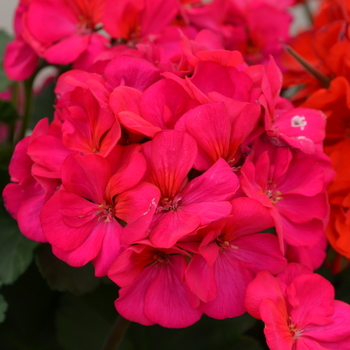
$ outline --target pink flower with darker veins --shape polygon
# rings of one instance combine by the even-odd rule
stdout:
[[[24,24],[23,36],[25,40],[34,50],[39,56],[45,58],[49,63],[60,64],[68,64],[76,61],[75,67],[86,69],[92,64],[95,56],[106,49],[106,44],[109,40],[96,32],[100,23],[106,0],[90,0],[86,1],[80,0],[65,1],[61,0],[32,0],[29,7],[23,22]]]
[[[188,175],[193,165],[197,155],[197,146],[195,140],[186,133],[171,130],[167,130],[156,134],[153,140],[143,145],[144,152],[148,165],[144,180],[156,185],[160,189],[161,197],[156,212],[151,224],[149,237],[153,245],[160,248],[171,248],[179,239],[201,227],[230,214],[232,206],[229,202],[239,187],[238,179],[224,160],[220,159],[203,174],[189,181]]]
[[[313,349],[326,350],[350,350],[350,305],[334,299],[334,289],[329,281],[317,274],[310,273],[308,269],[292,262],[283,273],[275,278],[267,271],[260,271],[255,280],[250,283],[247,289],[245,304],[248,312],[254,317],[263,320],[265,324],[264,331],[268,345],[271,350],[309,350]]]

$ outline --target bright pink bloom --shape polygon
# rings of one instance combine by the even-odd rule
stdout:
[[[153,125],[143,118],[141,116],[140,107],[141,99],[143,94],[140,91],[130,87],[124,86],[116,87],[110,96],[110,104],[111,108],[114,113],[117,120],[128,130],[133,133],[150,137],[154,137],[155,134],[162,130],[158,127]]]
[[[308,268],[313,271],[321,267],[321,266],[325,260],[326,256],[327,241],[326,236],[322,236],[321,240],[317,243],[315,247],[311,249],[307,247],[299,246],[295,246],[287,245],[286,251],[285,255],[288,261],[289,262],[293,262],[305,265]]]
[[[342,301],[334,300],[334,289],[330,282],[319,275],[310,273],[300,268],[295,264],[290,264],[284,273],[275,278],[267,271],[258,272],[256,279],[248,285],[245,303],[247,310],[252,316],[263,320],[265,324],[264,331],[268,345],[271,350],[338,349],[346,350],[350,349],[350,331],[348,326],[350,321],[350,306]]]
[[[226,218],[221,219],[198,231],[196,238],[201,237],[202,241],[197,252],[193,256],[185,275],[186,281],[191,291],[201,299],[199,310],[211,317],[219,319],[238,316],[245,312],[244,301],[246,287],[253,278],[257,271],[266,269],[274,274],[282,272],[287,263],[280,250],[277,237],[271,234],[258,232],[273,226],[273,221],[267,210],[257,201],[247,198],[237,198],[231,201],[232,207],[232,214]]]
[[[265,107],[265,124],[266,134],[270,137],[269,141],[277,146],[284,146],[288,145],[295,148],[299,149],[307,154],[311,154],[315,153],[316,149],[322,150],[322,143],[325,137],[326,116],[320,111],[307,108],[294,108],[290,103],[279,96],[282,88],[282,75],[274,60],[270,58],[269,64],[263,69],[261,85],[262,89],[262,94],[259,99],[260,103]]]
[[[61,259],[73,266],[81,266],[92,260],[95,266],[97,276],[105,275],[110,265],[120,253],[121,247],[121,237],[125,226],[135,224],[141,232],[146,231],[157,204],[160,192],[153,185],[140,182],[146,167],[144,158],[140,152],[140,146],[135,145],[124,148],[118,145],[107,159],[94,154],[79,155],[73,154],[67,158],[62,167],[62,182],[63,186],[45,205],[41,214],[42,227],[47,240],[52,244],[54,253]],[[138,219],[142,220],[142,224],[138,223]],[[127,238],[132,241],[132,237]]]
[[[109,154],[117,143],[121,136],[121,129],[119,123],[111,112],[105,109],[100,107],[99,102],[90,90],[77,87],[74,91],[69,94],[69,102],[61,109],[60,117],[63,122],[62,129],[62,140],[64,145],[69,149],[85,153],[98,153],[105,157]]]
[[[17,144],[10,164],[9,171],[11,176],[11,180],[16,183],[11,183],[6,186],[2,194],[4,199],[4,205],[13,218],[14,218],[18,221],[18,225],[23,235],[35,241],[46,242],[46,239],[42,231],[39,219],[39,215],[43,205],[45,197],[45,191],[39,183],[35,180],[31,174],[31,169],[33,162],[27,153],[28,146],[30,137],[26,137]]]
[[[114,0],[107,0],[106,6],[103,16],[103,22],[105,30],[114,38],[122,38],[134,42],[147,35],[155,34],[173,21],[179,10],[179,0],[169,0],[165,1],[159,0],[119,0],[117,7]]]
[[[146,121],[163,130],[166,129],[173,129],[180,117],[189,110],[198,106],[199,102],[192,98],[190,96],[186,91],[181,84],[171,79],[165,79],[159,81],[148,88],[144,93],[140,102],[140,111],[141,115]]]
[[[144,325],[151,325],[156,323],[164,327],[173,328],[178,328],[190,326],[201,318],[202,312],[191,307],[190,299],[197,299],[189,291],[187,286],[183,281],[183,275],[187,265],[187,259],[190,255],[176,247],[169,249],[157,249],[148,245],[140,244],[131,247],[122,253],[109,269],[108,276],[121,287],[118,298],[115,303],[117,311],[124,317],[132,321],[140,323]]]
[[[153,140],[143,145],[144,152],[148,165],[147,171],[144,180],[152,183],[160,189],[161,197],[150,228],[150,240],[156,247],[165,248],[170,248],[181,238],[202,226],[230,214],[232,205],[227,201],[232,198],[239,185],[237,177],[224,160],[220,159],[202,175],[190,181],[187,176],[193,165],[197,155],[197,146],[195,140],[188,134],[181,132],[168,130],[156,134]]]
[[[314,160],[306,157],[299,159],[289,148],[276,147],[258,140],[253,147],[253,152],[245,162],[241,170],[241,186],[247,196],[258,200],[267,208],[274,219],[277,233],[279,237],[282,249],[284,241],[293,246],[305,246],[312,248],[319,242],[324,234],[324,218],[327,217],[329,211],[325,189],[324,172]]]
[[[284,2],[253,0],[248,1],[236,0],[215,0],[200,6],[185,6],[184,11],[189,23],[200,29],[209,29],[220,36],[225,48],[229,50],[239,50],[244,56],[246,61],[251,64],[264,63],[266,62],[270,54],[277,56],[281,54],[283,47],[281,41],[289,38],[289,29],[292,18],[287,11],[288,4]],[[274,19],[272,22],[270,18]]]
[[[242,145],[248,135],[252,133],[256,128],[260,118],[261,110],[260,105],[244,103],[237,101],[231,101],[229,112],[223,102],[214,102],[205,104],[191,110],[184,115],[177,123],[175,129],[187,132],[194,137],[198,145],[198,155],[194,167],[198,170],[206,170],[215,163],[218,159],[223,158],[232,167],[239,162],[242,155]]]
[[[48,62],[56,64],[68,64],[78,60],[79,67],[86,69],[93,63],[93,58],[99,53],[104,50],[108,39],[101,35],[94,32],[97,26],[101,21],[102,14],[106,0],[91,0],[87,1],[79,0],[66,1],[58,0],[32,0],[29,6],[24,23],[25,39],[36,52],[40,56],[46,59]]]
[[[110,91],[119,86],[127,86],[132,87],[140,91],[143,91],[151,85],[161,78],[159,69],[155,67],[152,63],[142,58],[129,55],[119,55],[109,62],[106,66],[104,71],[104,75],[106,79],[106,86]]]
[[[33,240],[41,242],[46,242],[46,238],[43,234],[39,218],[43,205],[53,194],[61,183],[61,175],[60,171],[63,161],[71,153],[63,145],[61,139],[61,127],[60,123],[54,122],[49,125],[47,119],[42,119],[36,126],[31,136],[23,139],[17,145],[10,164],[9,170],[11,177],[11,181],[16,182],[7,185],[3,192],[5,206],[10,213],[18,222],[19,227],[22,233],[27,237]]]
[[[7,75],[10,79],[17,80],[24,80],[28,78],[34,71],[37,65],[38,61],[38,56],[34,51],[22,37],[23,28],[22,21],[28,9],[28,7],[32,0],[21,0],[16,10],[14,21],[15,40],[8,44],[5,51],[4,58],[4,68]]]

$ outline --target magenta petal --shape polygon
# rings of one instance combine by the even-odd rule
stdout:
[[[276,304],[281,302],[284,306],[284,312],[286,315],[286,308],[283,294],[280,286],[278,282],[268,271],[262,271],[257,274],[255,279],[248,285],[246,293],[245,306],[248,312],[255,318],[262,319],[260,312],[260,305],[264,299],[271,299],[272,302]]]
[[[156,204],[159,198],[159,189],[151,184],[142,182],[132,189],[128,191],[122,193],[117,197],[114,215],[127,223],[131,223],[135,221],[142,216],[147,214],[151,207]]]
[[[270,299],[266,299],[261,301],[260,311],[261,317],[265,324],[264,332],[266,337],[266,340],[270,350],[294,350],[294,340],[292,335],[288,326],[288,317],[285,305],[284,300],[278,300],[274,301]]]
[[[143,91],[152,84],[159,80],[160,76],[159,69],[154,66],[148,61],[144,59],[130,56],[122,55],[124,56],[118,56],[111,61],[106,67],[105,71],[105,75],[108,87],[112,90],[120,85],[132,87],[140,91]]]
[[[44,203],[45,193],[40,194],[42,195],[33,196],[29,198],[22,201],[19,208],[17,215],[18,224],[19,228],[23,235],[24,235],[30,239],[39,242],[48,242],[43,232],[40,221],[40,214]]]
[[[118,257],[122,253],[122,248],[120,243],[120,239],[122,228],[120,224],[116,221],[112,221],[104,224],[101,228],[104,229],[100,233],[103,238],[102,245],[100,250],[98,254],[92,261],[95,268],[95,276],[99,277],[106,276],[111,265]]]
[[[157,270],[157,273],[151,282],[145,296],[145,308],[144,306],[145,315],[151,320],[164,327],[173,328],[178,328],[187,327],[198,321],[203,313],[198,310],[193,309],[190,305],[185,288],[181,279],[181,274],[186,261],[185,257],[177,255],[177,256],[170,256],[170,263]]]
[[[230,202],[206,202],[190,204],[185,206],[181,206],[181,210],[185,213],[190,214],[194,216],[196,215],[200,217],[200,226],[206,225],[221,218],[230,214],[232,209]]]
[[[10,43],[6,47],[4,57],[4,68],[7,75],[10,79],[18,81],[22,81],[30,77],[34,71],[37,65],[39,58],[32,48],[23,40],[16,40]]]
[[[158,204],[159,198],[159,190],[157,196],[149,202],[149,206],[147,210],[135,221],[125,226],[122,231],[121,236],[121,242],[125,244],[132,244],[136,242],[147,238],[149,234],[149,228],[151,223]]]
[[[164,214],[157,214],[162,216],[158,219],[156,225],[152,229],[150,235],[150,239],[154,246],[161,248],[169,248],[173,246],[179,239],[195,230],[199,226],[200,222],[200,217],[185,213],[180,209],[170,211]]]
[[[171,130],[157,133],[152,141],[144,144],[144,152],[147,162],[150,166],[150,170],[146,174],[146,180],[156,185],[161,191],[163,198],[168,198],[173,199],[180,191],[183,183],[195,160],[197,153],[197,146],[195,140],[189,135],[185,133]]]
[[[236,248],[233,253],[236,258],[247,263],[253,264],[255,272],[262,270],[268,270],[270,273],[275,274],[281,273],[287,265],[287,261],[283,256],[279,247],[279,243],[277,237],[271,234],[260,234],[246,235],[238,238],[231,242]]]
[[[154,126],[138,115],[134,113],[126,111],[122,112],[120,112],[117,116],[117,118],[122,125],[129,130],[135,133],[147,136],[152,138],[158,132],[162,130],[158,127]]]
[[[44,51],[43,56],[48,62],[54,64],[65,65],[73,62],[87,49],[89,42],[89,36],[74,35],[70,37],[50,46]]]
[[[9,167],[9,172],[11,177],[11,181],[20,182],[30,175],[33,162],[27,153],[28,146],[30,141],[30,137],[26,137],[18,142],[15,148]]]
[[[64,186],[67,190],[87,199],[94,201],[96,203],[101,204],[105,202],[103,196],[108,181],[111,175],[111,169],[108,161],[97,155],[93,154],[79,155],[73,154],[67,158],[62,167],[62,181]],[[95,170],[99,168],[99,172]]]
[[[144,1],[136,0],[122,0],[118,2],[118,6],[115,6],[114,0],[108,0],[106,4],[102,19],[105,30],[114,38],[121,38],[128,39],[139,23],[139,19],[140,13],[145,7]]]
[[[145,304],[145,295],[148,289],[150,284],[156,276],[158,271],[151,266],[148,266],[141,272],[135,280],[133,285],[119,289],[119,298],[115,302],[115,306],[119,314],[125,318],[131,321],[139,323],[143,325],[153,325],[156,321],[151,320],[146,316],[144,312]]]
[[[277,188],[283,193],[294,194],[298,194],[310,197],[319,194],[323,190],[324,184],[324,175],[321,167],[309,157],[304,158],[293,161],[289,164],[288,171],[288,178],[283,178],[283,182],[276,181]]]
[[[328,209],[327,196],[325,192],[319,194],[312,197],[305,197],[307,196],[288,194],[284,195],[282,200],[278,201],[276,207],[280,213],[286,217],[290,220],[297,223],[305,223],[310,221],[314,219],[322,220],[327,217]]]
[[[324,234],[324,227],[322,221],[318,220],[314,220],[303,223],[295,223],[291,221],[286,217],[282,215],[280,215],[282,231],[282,235],[286,242],[291,245],[298,246],[305,246],[311,249],[318,243]],[[276,233],[280,234],[278,229]]]
[[[137,151],[129,154],[129,159],[124,159],[123,168],[119,169],[119,171],[111,177],[109,181],[106,189],[106,193],[110,196],[112,201],[113,196],[129,190],[138,184],[142,178],[145,172],[146,168],[146,162],[144,157],[141,153]]]
[[[199,309],[208,316],[218,319],[222,319],[226,318],[239,316],[245,312],[244,299],[247,285],[251,281],[253,276],[248,270],[245,264],[236,260],[232,254],[225,250],[218,258],[213,268],[215,269],[215,278],[217,286],[217,293],[215,299],[206,303],[201,303]]]
[[[205,104],[191,110],[183,116],[187,132],[195,138],[199,146],[210,158],[213,165],[219,158],[224,158],[228,155],[231,129],[226,109],[222,102],[213,102],[211,103]]]
[[[191,292],[198,296],[202,301],[207,302],[213,300],[216,296],[217,291],[215,277],[215,269],[210,267],[209,266],[202,256],[198,254],[194,254],[190,262],[185,275],[186,282]]]
[[[266,208],[258,201],[254,199],[242,197],[233,199],[231,202],[232,208],[232,217],[227,222],[225,226],[225,236],[229,241],[236,237],[242,236],[248,234],[260,232],[274,226],[274,222],[270,214]],[[260,218],[257,221],[256,218]]]
[[[174,81],[169,79],[163,79],[150,86],[144,93],[141,100],[141,116],[150,123],[162,129],[172,128],[180,117],[191,108],[197,107],[198,103],[190,98],[181,85]]]
[[[348,348],[342,347],[342,344],[338,344],[336,343],[334,348],[334,343],[324,343],[323,346],[317,341],[313,339],[309,339],[305,337],[301,337],[296,343],[295,350],[329,350],[333,349],[336,350],[340,349],[345,350],[350,349],[350,347]]]
[[[286,295],[290,304],[293,308],[290,314],[294,322],[300,326],[300,328],[307,328],[307,324],[316,324],[323,325],[329,323],[327,316],[332,315],[334,308],[333,304],[334,298],[334,288],[328,280],[317,274],[301,274],[294,279],[291,285],[288,286],[286,290]]]
[[[154,262],[154,258],[149,246],[138,244],[140,245],[134,245],[122,252],[116,260],[111,266],[108,272],[108,275],[111,280],[117,284],[122,287],[126,287],[134,283],[134,281],[137,277],[143,270],[147,266]]]
[[[143,94],[139,90],[126,86],[117,86],[110,95],[110,101],[109,99],[110,106],[112,110],[116,116],[121,112],[126,111],[132,112],[136,114],[140,114],[139,105],[140,107],[140,101]]]
[[[96,257],[101,248],[102,243],[104,235],[103,231],[106,225],[106,224],[99,226],[99,229],[93,231],[81,245],[77,248],[73,250],[69,251],[63,250],[58,248],[54,246],[52,248],[53,253],[61,260],[65,261],[68,264],[75,267],[83,266],[90,261]]]
[[[59,191],[46,202],[41,212],[41,222],[43,231],[49,243],[60,249],[68,251],[78,248],[87,238],[96,227],[98,224],[97,218],[95,214],[98,210],[98,206],[74,194],[63,191]],[[73,223],[70,225],[66,223],[65,219]],[[65,216],[66,212],[71,216]]]
[[[202,175],[196,178],[187,184],[182,192],[183,200],[182,205],[188,205],[193,203],[222,201],[231,199],[239,187],[239,182],[237,176],[232,171],[228,164],[222,159],[220,159]]]
[[[176,0],[169,0],[165,2],[161,0],[155,0],[149,1],[145,0],[145,7],[142,12],[142,15],[140,19],[141,35],[142,36],[159,32],[162,28],[170,24],[175,18],[179,10],[179,2]]]
[[[334,313],[330,316],[333,322],[329,323],[325,325],[319,325],[309,324],[307,327],[308,330],[306,334],[310,337],[322,342],[336,342],[344,339],[350,337],[349,323],[350,321],[350,305],[345,303],[341,301],[335,300],[333,304],[334,306]],[[350,348],[350,343],[348,343],[348,347]],[[339,349],[343,349],[343,347],[339,347]],[[326,346],[326,344],[323,345]]]
[[[42,1],[32,1],[27,12],[26,22],[29,31],[38,41],[46,43],[51,43],[59,40],[64,37],[74,34],[77,30],[78,19],[74,15],[73,8],[57,0],[50,0]]]

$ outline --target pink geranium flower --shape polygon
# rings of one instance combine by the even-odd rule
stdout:
[[[272,226],[273,220],[266,210],[258,201],[247,198],[237,198],[231,201],[232,207],[232,212],[230,216],[219,220],[198,231],[196,238],[202,240],[198,249],[193,256],[186,272],[185,277],[190,290],[200,298],[201,302],[199,310],[211,317],[219,319],[238,316],[245,312],[244,299],[247,285],[253,278],[257,271],[266,269],[274,274],[282,272],[287,264],[279,248],[277,236],[267,233],[257,233]]]
[[[241,170],[241,186],[247,196],[258,200],[266,207],[274,219],[282,250],[284,241],[293,246],[305,246],[312,248],[321,240],[324,234],[324,218],[328,216],[329,209],[326,198],[324,172],[312,158],[299,158],[288,148],[276,147],[258,140],[253,145],[253,152],[245,162]]]
[[[187,266],[187,258],[189,258],[189,254],[176,247],[168,249],[157,249],[150,245],[146,240],[147,245],[143,244],[139,244],[131,247],[122,253],[109,269],[108,276],[121,287],[118,298],[115,303],[116,309],[121,315],[130,320],[145,325],[151,325],[156,323],[164,327],[173,328],[187,327],[198,321],[203,313],[199,310],[192,308],[190,300],[198,300],[195,296],[191,294],[183,280],[183,274]]]
[[[79,59],[78,64],[80,68],[87,69],[93,62],[94,57],[105,49],[108,39],[105,37],[95,32],[96,26],[100,23],[106,0],[91,0],[87,1],[77,0],[68,1],[56,0],[32,0],[29,6],[24,22],[24,31],[23,36],[28,43],[36,52],[40,56],[46,59],[48,62],[56,64],[69,64]]]
[[[202,175],[190,181],[188,179],[188,175],[193,165],[197,155],[197,146],[195,141],[189,134],[171,130],[158,133],[153,140],[143,145],[148,167],[144,180],[152,183],[160,189],[161,197],[150,228],[150,240],[156,247],[165,248],[170,248],[181,238],[200,227],[225,216],[231,213],[231,205],[228,201],[232,198],[239,185],[237,177],[224,160],[220,159]]]
[[[248,285],[245,303],[247,310],[252,316],[263,320],[265,324],[264,331],[270,350],[303,350],[309,349],[346,350],[350,349],[350,332],[349,328],[350,316],[350,305],[334,299],[334,289],[329,281],[317,274],[308,273],[307,269],[295,264],[290,264],[284,272],[276,278],[266,271],[259,272],[256,278]]]
[[[67,158],[62,168],[62,187],[44,206],[41,215],[42,228],[47,239],[53,247],[53,252],[61,259],[73,266],[81,266],[92,260],[95,265],[97,276],[105,275],[110,265],[121,252],[123,242],[121,238],[124,228],[134,223],[141,232],[146,231],[157,204],[159,193],[158,189],[148,183],[140,183],[146,167],[144,158],[140,152],[140,146],[133,145],[125,148],[119,146],[106,158],[93,154],[80,155],[74,154]],[[127,238],[132,241],[132,237]]]
[[[38,56],[33,49],[24,39],[22,35],[23,31],[23,26],[22,22],[28,9],[31,0],[21,0],[16,10],[14,21],[15,40],[7,45],[4,56],[4,68],[7,75],[10,79],[17,80],[25,80],[33,73],[37,65],[39,57]]]
[[[114,38],[122,38],[134,42],[146,36],[146,35],[155,34],[173,21],[179,10],[179,4],[178,0],[170,0],[166,1],[158,0],[122,0],[118,1],[118,6],[115,6],[115,0],[107,0],[107,2],[103,16],[103,22],[105,30]]]

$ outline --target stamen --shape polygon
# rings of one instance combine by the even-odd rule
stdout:
[[[156,210],[156,214],[160,213],[162,211],[168,212],[172,210],[176,210],[177,209],[182,198],[181,194],[177,194],[174,198],[175,199],[166,198],[162,198],[160,201]]]
[[[276,204],[278,201],[283,199],[282,194],[281,192],[277,190],[278,191],[272,190],[267,190],[266,193],[267,196],[273,204]],[[274,186],[270,186],[273,188],[277,187],[276,186],[275,184]]]

